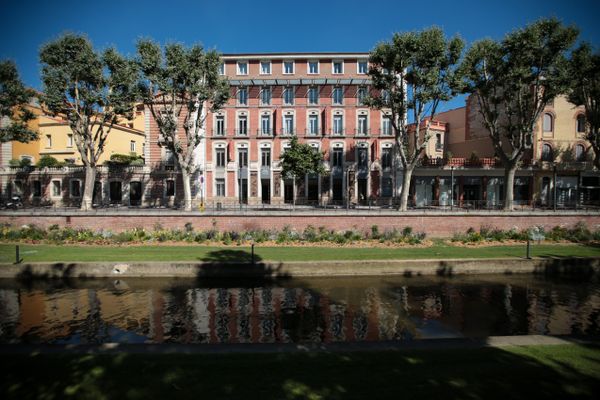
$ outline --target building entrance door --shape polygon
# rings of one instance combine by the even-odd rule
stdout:
[[[367,191],[368,179],[363,178],[359,178],[357,184],[358,182],[358,203],[361,205],[367,205]]]
[[[130,185],[129,195],[130,205],[133,206],[137,206],[141,205],[142,195],[142,185],[140,181],[131,181],[129,187]]]
[[[261,186],[262,204],[270,204],[270,180],[268,179],[262,179],[261,182]]]

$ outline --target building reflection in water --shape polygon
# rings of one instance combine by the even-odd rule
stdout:
[[[92,343],[111,342],[169,342],[219,344],[226,343],[302,343],[404,340],[444,337],[484,337],[494,335],[537,334],[600,334],[600,291],[597,283],[556,284],[531,277],[520,277],[507,282],[510,278],[481,282],[457,279],[407,279],[378,280],[357,278],[349,286],[328,279],[322,286],[320,281],[286,282],[283,286],[243,287],[194,287],[194,282],[165,286],[155,283],[146,288],[144,282],[136,281],[134,286],[121,281],[88,287],[60,289],[11,287],[14,283],[0,283],[0,341],[6,342]]]

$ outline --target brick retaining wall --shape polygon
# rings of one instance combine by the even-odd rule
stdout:
[[[470,213],[454,214],[437,214],[397,215],[393,214],[381,215],[357,214],[353,215],[319,214],[296,214],[276,215],[259,213],[242,215],[238,214],[221,215],[185,214],[135,213],[87,214],[74,212],[57,215],[44,214],[6,213],[0,214],[0,222],[18,226],[33,223],[39,226],[46,227],[54,224],[76,228],[103,229],[115,232],[138,227],[152,230],[158,224],[165,228],[182,228],[189,221],[196,230],[206,230],[215,227],[220,231],[231,230],[236,231],[258,229],[280,230],[288,225],[297,230],[301,230],[310,225],[317,227],[323,226],[337,231],[355,228],[364,231],[370,231],[372,225],[377,225],[381,233],[395,228],[399,230],[409,225],[416,232],[424,232],[430,237],[448,237],[457,232],[464,232],[471,227],[477,229],[484,225],[507,230],[515,227],[519,230],[539,225],[549,228],[558,225],[570,227],[581,221],[591,229],[600,228],[600,214],[577,213],[561,214],[546,213],[538,215],[532,214],[513,214],[509,213],[481,214]]]

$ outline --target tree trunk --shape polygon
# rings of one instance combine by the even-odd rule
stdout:
[[[93,202],[93,195],[95,183],[96,175],[96,170],[95,166],[85,165],[85,178],[83,194],[80,209],[83,210],[91,210]]]
[[[513,211],[514,187],[514,181],[515,173],[517,169],[517,162],[516,164],[505,167],[504,185],[504,189],[505,194],[504,199],[504,211]]]
[[[403,170],[403,180],[401,193],[400,204],[400,211],[407,211],[408,202],[408,198],[410,189],[411,180],[414,168],[415,167],[409,166]]]
[[[185,211],[191,211],[192,209],[192,202],[191,185],[190,180],[191,176],[190,175],[186,170],[184,167],[181,171],[183,183],[184,195],[184,207]]]

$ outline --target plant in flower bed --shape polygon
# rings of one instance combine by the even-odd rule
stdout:
[[[474,228],[469,228],[466,233],[455,233],[451,240],[452,242],[469,243],[493,242],[516,241],[526,241],[530,235],[530,230],[519,230],[515,227],[509,230],[503,230],[486,226],[481,226],[478,232]],[[536,227],[537,231],[545,240],[552,241],[568,241],[578,243],[600,241],[600,229],[591,232],[584,223],[580,222],[571,228],[556,226],[548,230],[542,226]]]
[[[406,227],[401,230],[393,230],[380,233],[378,228],[373,226],[370,233],[364,233],[355,228],[343,231],[328,230],[324,227],[307,226],[303,231],[297,231],[288,225],[280,231],[259,230],[239,231],[218,231],[215,227],[206,231],[196,231],[189,222],[181,229],[165,229],[159,223],[151,230],[136,228],[116,233],[106,230],[75,229],[68,227],[62,228],[57,225],[53,225],[45,229],[32,225],[24,225],[20,227],[16,227],[6,224],[0,226],[0,241],[11,242],[25,241],[57,243],[98,243],[107,244],[169,242],[210,243],[220,242],[226,245],[241,244],[247,242],[263,243],[273,241],[279,244],[294,243],[333,243],[341,245],[373,240],[383,243],[395,243],[420,244],[425,238],[425,233],[414,233],[411,227]]]

